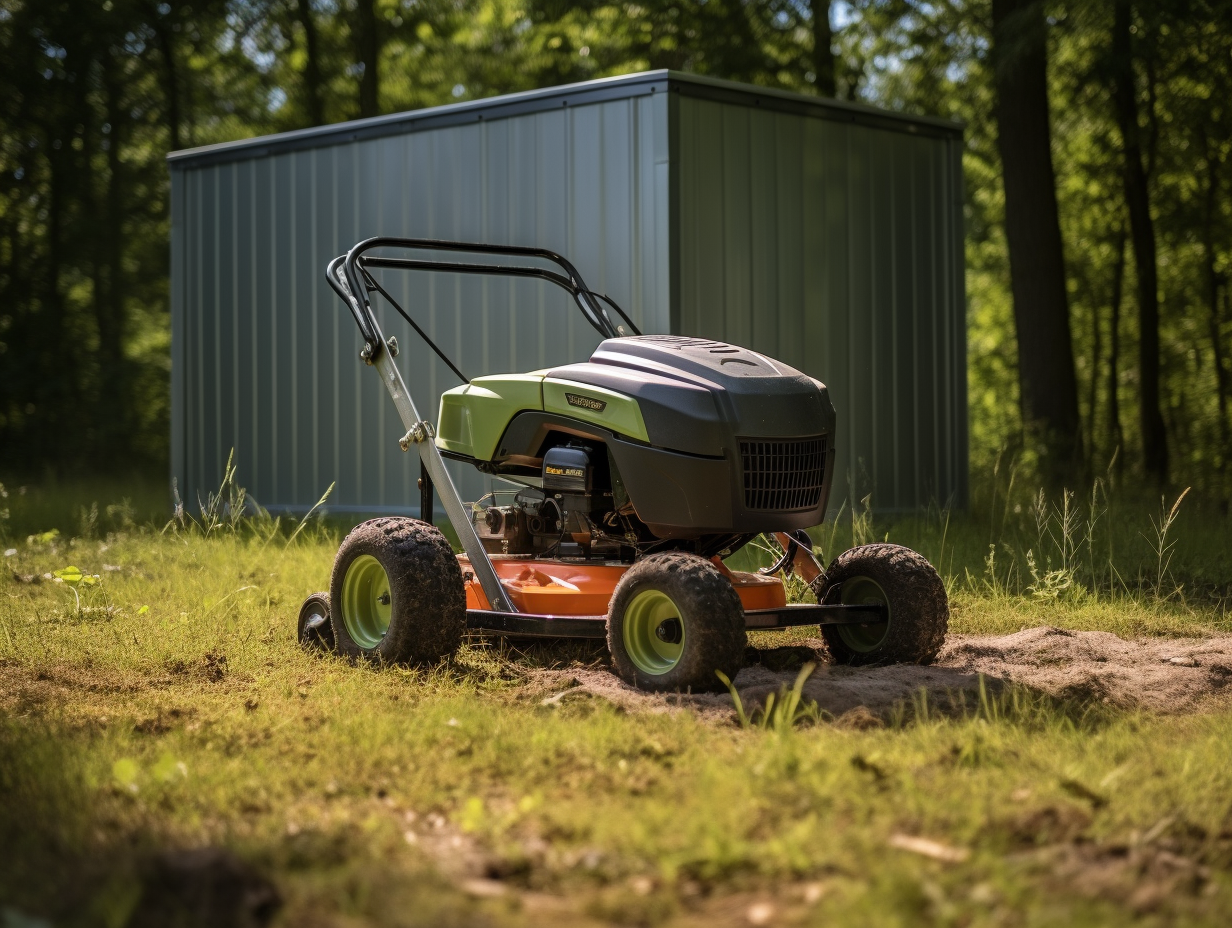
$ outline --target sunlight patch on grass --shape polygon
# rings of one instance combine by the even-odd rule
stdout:
[[[912,924],[1075,923],[1116,926],[1138,917],[1216,925],[1232,905],[1232,710],[1169,718],[1053,699],[1020,687],[985,692],[958,710],[917,699],[872,726],[837,724],[818,716],[764,730],[686,711],[630,711],[586,692],[552,703],[542,668],[593,666],[601,656],[582,646],[468,644],[451,664],[425,669],[373,668],[304,652],[294,642],[294,618],[302,597],[325,586],[339,533],[327,523],[311,522],[292,545],[244,530],[203,535],[107,526],[104,507],[93,538],[71,533],[15,540],[0,585],[0,835],[13,864],[0,871],[0,897],[20,911],[62,924],[121,923],[140,903],[148,861],[167,848],[226,847],[275,882],[285,901],[281,924],[749,924],[753,914],[769,923]],[[1108,593],[1050,599],[960,586],[952,590],[953,633],[1002,633],[1042,624],[1136,635],[1192,635],[1227,628],[1218,603]],[[771,649],[815,638],[816,629],[750,635],[754,648]],[[74,595],[43,575],[71,566],[100,581]],[[946,551],[963,538],[951,522]],[[1171,569],[1193,568],[1181,550]]]

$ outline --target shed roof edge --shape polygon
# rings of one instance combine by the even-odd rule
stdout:
[[[220,162],[250,159],[290,151],[330,146],[360,140],[499,119],[571,105],[584,105],[671,91],[694,97],[795,112],[815,112],[824,117],[863,122],[908,132],[923,128],[931,134],[962,135],[963,123],[940,118],[905,114],[868,105],[668,70],[655,70],[509,94],[209,145],[171,152],[166,157],[171,169],[185,169]]]

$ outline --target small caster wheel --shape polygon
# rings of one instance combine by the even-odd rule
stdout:
[[[329,594],[325,592],[316,592],[307,597],[301,607],[298,622],[297,638],[301,646],[308,650],[317,650],[331,652],[335,650],[335,638],[330,619],[330,601]]]

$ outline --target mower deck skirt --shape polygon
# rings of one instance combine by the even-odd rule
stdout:
[[[522,637],[605,639],[607,616],[568,616],[504,612],[481,609],[467,609],[467,627],[472,633]],[[797,604],[777,608],[745,611],[746,628],[756,630],[779,629],[803,626],[874,623],[884,620],[880,605],[823,605]]]

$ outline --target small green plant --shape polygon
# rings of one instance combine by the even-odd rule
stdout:
[[[730,692],[741,729],[759,728],[763,730],[772,730],[781,734],[789,732],[801,721],[818,721],[822,713],[815,702],[805,700],[802,695],[803,684],[816,668],[816,664],[811,662],[805,664],[798,673],[793,685],[789,688],[784,684],[777,692],[768,694],[763,706],[751,716],[746,712],[740,695],[729,677],[720,670],[714,671]]]
[[[1051,507],[1048,502],[1044,489],[1040,488],[1031,501],[1031,515],[1035,526],[1036,538],[1036,544],[1032,550],[1043,552],[1045,548],[1045,537],[1050,534],[1051,512]]]
[[[247,491],[235,481],[237,469],[234,463],[234,449],[231,449],[224,469],[223,476],[218,492],[208,494],[205,502],[197,501],[201,512],[200,526],[207,537],[212,533],[225,528],[235,531],[244,516],[247,503]]]
[[[1073,571],[1065,567],[1051,569],[1051,563],[1043,570],[1037,565],[1033,551],[1029,549],[1026,553],[1025,557],[1032,582],[1025,589],[1036,601],[1054,601],[1075,586]]]
[[[1100,521],[1107,513],[1107,491],[1102,479],[1098,477],[1092,484],[1090,501],[1085,526],[1085,542],[1087,553],[1087,572],[1093,588],[1097,588],[1101,585],[1095,558],[1095,540],[1098,526]],[[1102,496],[1103,503],[1099,502]]]
[[[871,501],[873,494],[869,493],[861,499],[858,507],[853,505],[851,515],[852,542],[853,546],[859,546],[871,543],[876,540],[873,522],[872,506]]]
[[[97,575],[84,574],[77,566],[69,566],[53,572],[53,582],[62,583],[72,592],[74,601],[74,615],[80,617],[83,608],[81,594],[79,590],[83,589],[87,591],[101,587],[101,577]]]
[[[1074,558],[1079,545],[1078,533],[1079,523],[1079,511],[1074,503],[1075,495],[1072,491],[1063,489],[1061,507],[1054,507],[1054,517],[1053,521],[1056,526],[1057,534],[1053,536],[1054,544],[1060,549],[1060,569],[1072,576]]]
[[[95,500],[88,508],[84,506],[79,507],[78,530],[78,537],[85,539],[91,539],[96,538],[98,518],[98,505]]]
[[[180,496],[177,482],[173,479],[172,489],[174,502],[173,518],[163,527],[163,534],[173,529],[200,533],[206,537],[226,531],[234,534],[251,518],[248,513],[250,501],[255,512],[255,522],[273,522],[273,528],[268,533],[267,542],[278,530],[278,520],[270,518],[269,513],[250,499],[245,488],[236,481],[237,468],[234,462],[234,448],[228,457],[218,491],[209,493],[204,502],[198,498],[199,519],[195,519],[187,513],[183,501]]]
[[[1157,523],[1153,516],[1151,520],[1155,535],[1151,541],[1153,552],[1156,557],[1156,575],[1154,587],[1154,597],[1157,601],[1171,597],[1172,593],[1167,597],[1162,596],[1164,579],[1168,575],[1176,541],[1168,541],[1168,534],[1176,519],[1182,502],[1191,489],[1187,487],[1177,498],[1170,509],[1166,509],[1166,498],[1161,496],[1160,505],[1160,517]]]
[[[128,532],[136,529],[136,512],[130,497],[123,497],[120,503],[109,504],[105,511],[108,518],[117,530],[121,532]]]
[[[815,530],[822,536],[820,542],[820,551],[823,561],[827,563],[835,557],[839,551],[837,538],[839,526],[843,519],[843,514],[847,504],[846,498],[844,498],[835,517],[832,521],[828,520]]]

